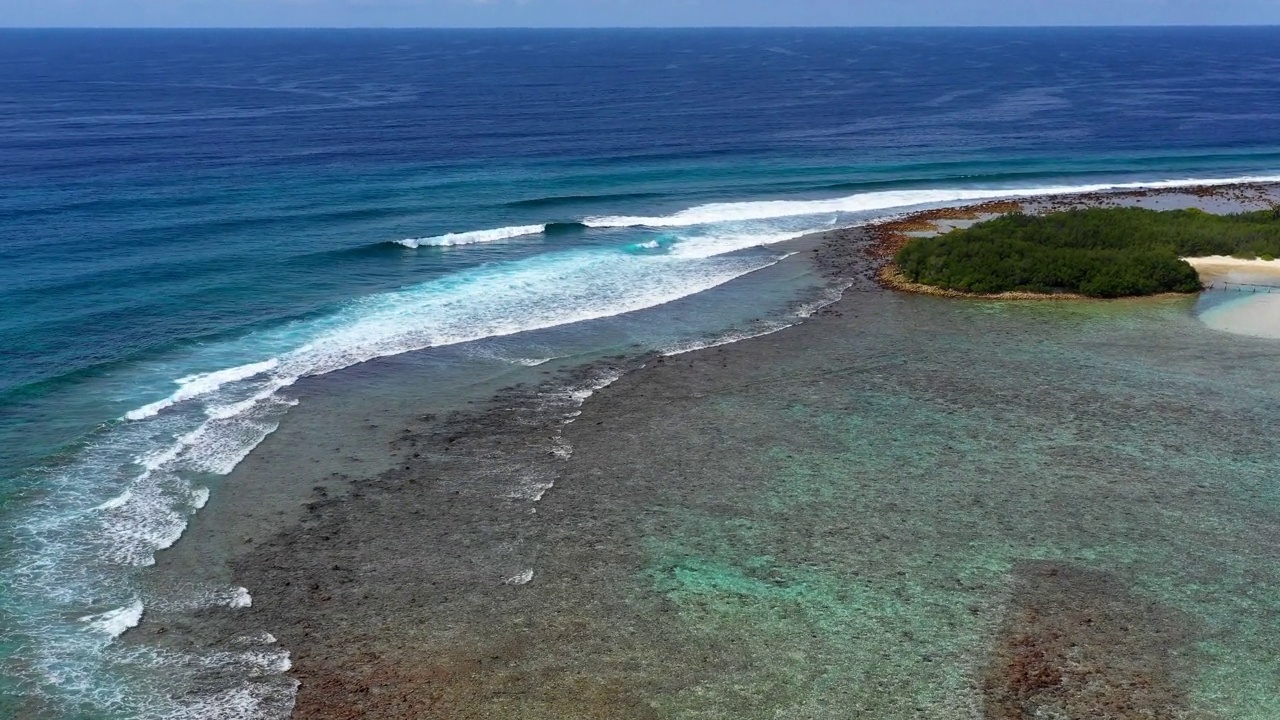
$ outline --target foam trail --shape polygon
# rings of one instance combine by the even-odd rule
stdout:
[[[280,390],[289,386],[296,382],[297,378],[282,377],[272,377],[265,387],[247,399],[226,405],[214,405],[206,408],[205,413],[211,420],[225,420],[239,416],[253,409],[258,403],[271,398]]]
[[[225,384],[254,377],[274,369],[278,365],[278,360],[273,359],[265,361],[181,378],[176,381],[180,388],[170,396],[126,413],[124,417],[128,420],[139,420],[154,416],[163,410],[178,403],[217,391]]]
[[[353,305],[334,319],[306,345],[282,357],[278,376],[293,378],[323,374],[375,358],[603,318],[661,305],[704,291],[777,262],[778,257],[724,258],[709,262],[666,256],[646,258],[618,252],[590,250],[548,254],[502,267],[481,267],[459,273],[445,282],[431,282],[402,291],[375,296]]]
[[[793,326],[793,323],[781,322],[775,322],[757,329],[735,332],[720,336],[710,340],[692,341],[677,344],[660,351],[664,357],[673,357],[702,350],[710,349],[770,335]]]
[[[519,573],[504,580],[504,584],[514,586],[521,586],[526,585],[532,581],[535,573],[533,569],[527,569]]]
[[[115,509],[123,506],[129,502],[133,497],[133,492],[130,490],[125,490],[122,494],[103,503],[95,507],[94,510],[102,511]]]
[[[711,339],[687,341],[666,348],[661,351],[664,356],[671,357],[706,349],[718,347],[773,334],[794,326],[798,322],[808,318],[822,309],[840,300],[846,290],[851,287],[853,283],[844,283],[827,288],[819,297],[796,308],[791,315],[797,320],[794,322],[782,320],[765,323],[755,328],[747,330],[733,331]]]
[[[446,247],[491,242],[525,236],[545,233],[546,225],[530,225],[457,233],[451,233],[439,236],[419,238],[411,238],[398,241],[396,243],[409,248],[430,247]]]
[[[1280,175],[1233,178],[1217,178],[1031,187],[911,190],[898,190],[863,193],[835,199],[800,201],[788,200],[708,204],[694,207],[666,216],[607,216],[586,218],[583,222],[587,227],[679,227],[782,218],[832,213],[856,213],[955,202],[1061,195],[1119,190],[1160,189],[1201,186],[1215,186],[1244,183],[1280,183]]]
[[[143,602],[139,599],[125,606],[99,614],[81,617],[80,621],[88,623],[90,628],[105,633],[114,639],[129,629],[138,626],[144,611]]]
[[[693,259],[709,258],[754,247],[760,247],[798,238],[824,229],[824,227],[814,227],[796,231],[767,233],[734,231],[702,236],[694,236],[678,241],[671,246],[670,254],[675,257]]]

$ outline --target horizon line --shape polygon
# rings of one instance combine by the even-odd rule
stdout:
[[[655,25],[542,26],[538,25],[451,26],[337,25],[272,25],[250,26],[224,25],[177,25],[173,26],[153,25],[48,25],[42,26],[0,25],[0,30],[382,30],[386,31],[457,30],[750,30],[837,30],[876,29],[880,30],[941,29],[959,30],[974,29],[1008,29],[1012,30],[1055,29],[1159,29],[1182,28],[1186,29],[1229,28],[1280,28],[1280,23],[1243,24],[1233,23],[1210,24],[1167,23],[1163,24],[1088,24],[1020,25],[981,24],[967,25],[694,25],[659,26]]]

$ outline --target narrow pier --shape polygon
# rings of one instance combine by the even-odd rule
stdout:
[[[1204,286],[1204,291],[1224,291],[1250,293],[1269,293],[1280,292],[1280,285],[1274,285],[1230,282],[1224,281],[1215,281]]]

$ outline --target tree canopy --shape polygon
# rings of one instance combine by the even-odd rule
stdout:
[[[1280,255],[1280,210],[1218,215],[1194,209],[1159,211],[1136,208],[1094,208],[1056,212],[1037,217],[1017,212],[937,236],[910,240],[896,255],[895,264],[909,281],[948,289],[978,293],[1017,291],[1045,293],[1075,293],[1095,297],[1118,297],[1173,292],[1194,292],[1202,288],[1196,270],[1180,258],[1213,255],[1272,259]]]

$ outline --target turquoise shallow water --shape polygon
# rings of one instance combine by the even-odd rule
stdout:
[[[122,706],[122,685],[98,658],[144,610],[139,588],[156,552],[174,543],[214,486],[294,407],[293,383],[372,359],[555,327],[572,336],[581,323],[657,307],[750,277],[783,259],[777,243],[805,232],[856,222],[907,207],[1063,188],[1273,176],[1280,171],[1274,124],[1275,30],[553,32],[5,32],[0,47],[0,358],[0,514],[5,524],[3,606],[6,697],[95,716],[195,714],[158,679]],[[801,281],[784,278],[776,286],[662,325],[670,333],[631,333],[649,344],[674,343],[781,313]],[[193,602],[241,603],[237,587],[206,588]],[[516,364],[567,354],[570,338],[533,356],[499,359]]]
[[[667,357],[598,391],[554,443],[571,451],[542,500],[491,501],[521,475],[510,465],[546,453],[549,427],[471,436],[450,454],[424,436],[422,461],[382,477],[239,562],[240,577],[261,594],[251,618],[274,621],[284,643],[300,649],[301,705],[312,712],[357,706],[398,718],[432,710],[460,717],[563,718],[1037,718],[1270,718],[1277,715],[1277,522],[1280,506],[1271,429],[1277,421],[1276,342],[1215,331],[1196,318],[1194,297],[1123,302],[1004,303],[851,292],[831,314],[784,331],[690,356]],[[285,466],[310,454],[291,444],[264,444],[262,456]],[[412,691],[372,695],[365,689],[387,685]],[[307,418],[305,401],[287,421]],[[474,500],[449,500],[460,488]]]
[[[1268,718],[1277,714],[1276,586],[1277,453],[1269,437],[1278,404],[1272,376],[1280,344],[1211,331],[1194,319],[1187,299],[1127,304],[1015,304],[866,296],[846,305],[846,330],[775,335],[713,359],[731,383],[700,400],[707,380],[691,368],[668,367],[662,380],[638,387],[635,394],[672,398],[662,411],[630,409],[628,387],[600,418],[645,440],[640,447],[569,433],[585,472],[629,478],[600,505],[640,518],[639,529],[618,542],[634,546],[642,572],[614,579],[643,617],[600,621],[651,627],[635,645],[616,632],[618,664],[645,668],[640,678],[616,678],[641,688],[681,687],[655,701],[669,717],[1051,717]],[[1066,682],[1028,683],[1004,648],[1054,648],[1069,648],[1045,664],[1068,668]],[[642,462],[652,446],[667,452]],[[787,353],[799,341],[809,353]]]

